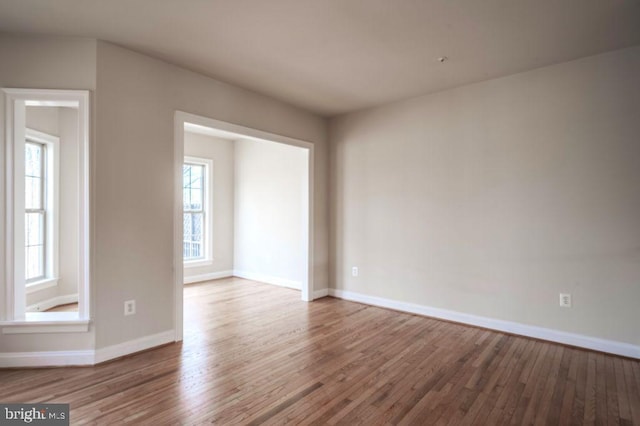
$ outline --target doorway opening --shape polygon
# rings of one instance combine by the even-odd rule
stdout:
[[[189,283],[234,276],[299,289],[302,301],[311,301],[313,293],[312,270],[311,265],[313,241],[313,144],[299,140],[221,121],[178,111],[175,115],[174,174],[175,185],[174,238],[175,321],[176,341],[183,339],[183,285]]]

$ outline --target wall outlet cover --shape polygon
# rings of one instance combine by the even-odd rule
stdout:
[[[124,316],[133,315],[136,313],[136,304],[135,300],[129,300],[124,302]]]

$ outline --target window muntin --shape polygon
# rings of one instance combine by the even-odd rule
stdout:
[[[205,259],[206,255],[205,250],[205,198],[206,170],[205,165],[190,163],[183,163],[183,257],[184,261],[189,261]]]
[[[47,203],[46,164],[47,149],[46,145],[28,140],[25,143],[25,279],[27,283],[44,279],[47,271],[46,259],[47,237],[46,232],[47,212],[46,207]]]

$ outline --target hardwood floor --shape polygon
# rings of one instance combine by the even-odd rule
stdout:
[[[185,287],[185,335],[183,344],[173,344],[94,367],[10,370],[0,371],[0,402],[48,402],[71,403],[71,424],[204,424],[346,424],[421,424],[640,424],[640,361],[602,354],[330,298],[307,304],[299,300],[299,292],[235,278]]]

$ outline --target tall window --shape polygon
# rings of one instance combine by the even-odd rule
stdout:
[[[89,147],[89,92],[76,90],[30,89],[16,89],[0,88],[6,103],[4,122],[7,167],[0,167],[5,177],[5,199],[1,201],[6,210],[6,223],[0,229],[0,239],[9,248],[0,269],[7,279],[3,282],[0,309],[0,318],[4,319],[3,332],[13,333],[86,332],[89,326],[90,312],[89,187],[90,152]],[[77,282],[78,312],[34,312],[33,306],[28,305],[36,299],[58,293],[60,278],[66,283]],[[63,134],[59,137],[30,128],[26,125],[41,114],[31,115],[37,111],[45,111],[37,107],[57,108],[57,121]],[[65,160],[61,162],[61,137],[70,141],[63,143]],[[65,186],[60,185],[61,163],[64,169]],[[65,230],[61,243],[60,230]],[[66,264],[73,267],[62,269]],[[39,291],[49,289],[45,294]]]
[[[205,164],[197,164],[186,162],[183,166],[183,208],[184,212],[183,223],[183,255],[184,261],[203,260],[206,256],[205,233],[206,194],[205,190],[207,170]]]
[[[47,268],[47,258],[46,254],[47,242],[46,228],[47,218],[47,180],[47,171],[46,162],[47,150],[46,145],[27,140],[25,144],[25,278],[27,283],[46,278]]]

